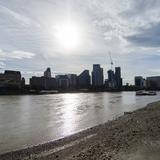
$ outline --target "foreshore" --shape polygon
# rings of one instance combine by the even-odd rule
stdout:
[[[116,119],[100,125],[94,127],[81,132],[62,139],[44,144],[42,144],[33,147],[7,153],[0,155],[0,160],[27,160],[31,159],[42,160],[88,160],[92,159],[97,160],[154,160],[160,160],[160,102],[154,102],[141,109],[131,112],[124,113],[124,115]]]

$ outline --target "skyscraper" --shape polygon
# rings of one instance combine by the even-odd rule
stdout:
[[[103,85],[103,68],[100,67],[100,64],[95,64],[93,65],[92,78],[92,83],[93,87],[102,87]]]
[[[44,77],[49,78],[51,78],[51,69],[49,68],[48,67],[44,73]]]
[[[122,83],[121,72],[121,68],[119,67],[115,67],[115,87],[119,89],[122,87]]]
[[[89,70],[84,70],[78,77],[78,84],[79,88],[85,88],[85,89],[90,87],[90,79]]]
[[[119,67],[115,67],[115,72],[112,70],[108,70],[108,80],[106,80],[106,87],[108,87],[112,89],[121,89],[122,87],[122,83],[121,72],[121,68]]]
[[[115,78],[114,71],[112,70],[108,70],[108,87],[111,88],[115,88]]]

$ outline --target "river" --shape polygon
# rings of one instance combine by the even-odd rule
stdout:
[[[111,93],[106,92],[102,93],[67,93],[63,94],[41,95],[9,96],[0,96],[0,154],[10,151],[28,147],[34,145],[61,138],[67,136],[96,125],[104,123],[121,115],[126,111],[132,111],[142,107],[149,103],[160,100],[160,92],[155,96],[135,96],[135,92],[127,92]]]

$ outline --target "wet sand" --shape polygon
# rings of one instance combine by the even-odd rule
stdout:
[[[146,107],[133,112],[127,112],[122,116],[114,120],[108,122],[104,124],[94,127],[71,136],[55,141],[29,148],[0,155],[0,160],[26,160],[30,159],[45,160],[90,160],[137,160],[160,160],[160,102],[156,102],[146,106]]]

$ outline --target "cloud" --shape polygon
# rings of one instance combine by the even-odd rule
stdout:
[[[156,74],[160,75],[160,69],[156,68],[152,69],[147,70],[153,75],[158,75]]]
[[[131,7],[127,10],[121,13],[122,18],[126,19],[126,21],[129,29],[130,27],[132,31],[128,32],[128,35],[123,34],[123,38],[129,43],[130,46],[128,47],[137,49],[136,48],[141,49],[138,47],[142,47],[151,48],[154,50],[154,48],[156,48],[160,46],[160,39],[159,37],[160,33],[159,29],[160,25],[160,16],[159,18],[160,12],[160,1],[158,0],[145,0],[133,1],[131,0]],[[143,51],[142,54],[144,53]]]
[[[31,27],[35,26],[33,27],[37,26],[35,27],[40,27],[40,24],[36,23],[35,21],[28,17],[15,11],[4,6],[0,5],[0,12],[7,16],[7,17],[11,17],[13,21],[14,20],[15,20],[20,24],[18,25],[22,25],[26,27],[33,26]]]
[[[137,46],[148,47],[160,47],[160,23],[155,23],[157,24],[152,24],[149,28],[145,29],[141,28],[139,29],[139,33],[126,37],[126,39],[132,43]]]
[[[34,57],[36,55],[34,53],[22,51],[21,50],[17,50],[9,52],[5,51],[1,49],[0,50],[0,60],[15,59],[20,59],[18,60],[25,59],[29,59]]]
[[[0,69],[4,68],[5,67],[5,63],[4,62],[0,62]]]

